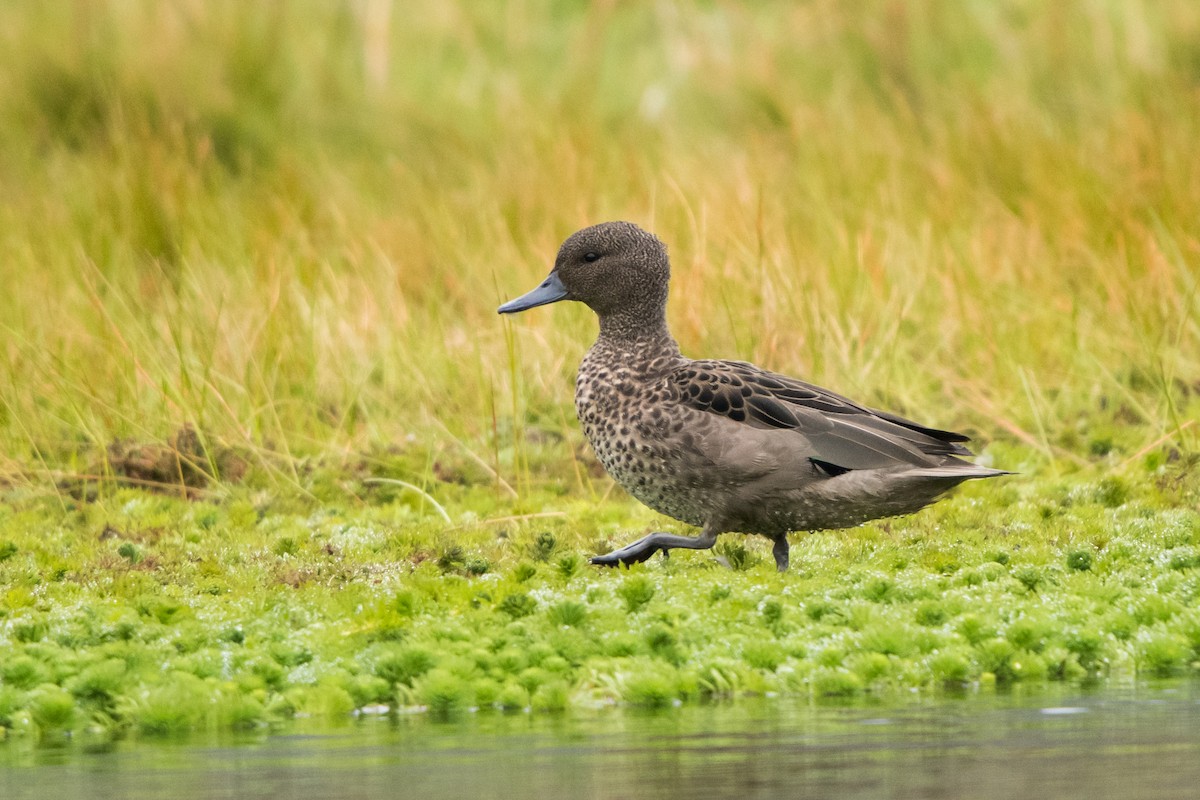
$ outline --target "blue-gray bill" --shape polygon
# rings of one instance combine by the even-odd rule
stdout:
[[[497,312],[501,314],[515,313],[539,306],[556,302],[565,299],[568,293],[556,272],[552,272],[538,287],[522,296],[500,306]]]

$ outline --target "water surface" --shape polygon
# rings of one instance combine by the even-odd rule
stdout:
[[[1192,798],[1200,796],[1200,684],[1187,683],[1092,693],[1068,690],[836,705],[770,698],[656,711],[618,710],[560,715],[477,713],[446,722],[412,715],[395,718],[366,718],[333,728],[300,721],[282,731],[222,738],[123,741],[103,748],[80,742],[38,747],[18,741],[0,745],[0,799],[31,798],[361,798],[807,798]]]

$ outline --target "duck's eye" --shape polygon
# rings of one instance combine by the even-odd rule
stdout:
[[[583,257],[585,261],[589,263],[597,261],[600,257],[599,253],[593,252],[588,252]]]

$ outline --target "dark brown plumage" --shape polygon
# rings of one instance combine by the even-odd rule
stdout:
[[[886,412],[872,410],[824,389],[741,362],[685,359],[666,327],[665,312],[670,269],[665,247],[657,238],[628,222],[610,222],[584,229],[564,241],[550,276],[534,291],[500,307],[500,313],[511,313],[565,299],[583,301],[599,315],[601,333],[582,363],[576,381],[576,413],[605,470],[631,494],[657,511],[703,529],[698,538],[658,532],[591,562],[606,565],[643,561],[658,550],[710,548],[722,532],[758,533],[772,539],[778,569],[787,569],[789,531],[844,528],[877,518],[915,512],[964,480],[1007,474],[964,461],[966,436],[925,426]]]

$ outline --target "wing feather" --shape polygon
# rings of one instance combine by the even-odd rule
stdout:
[[[688,362],[665,376],[673,400],[693,408],[761,429],[795,430],[808,438],[815,450],[814,458],[843,469],[866,469],[899,464],[935,465],[940,457],[972,455],[960,442],[969,441],[966,435],[925,426],[888,412],[875,411],[815,385],[763,370],[745,362],[705,360]]]

